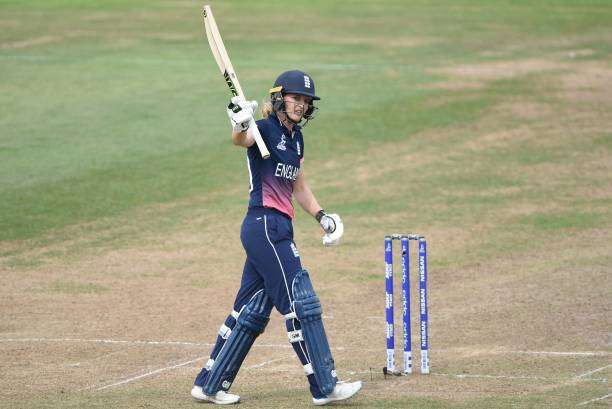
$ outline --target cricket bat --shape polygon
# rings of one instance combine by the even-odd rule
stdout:
[[[232,96],[237,96],[244,101],[246,101],[244,93],[241,87],[236,74],[224,45],[210,6],[205,4],[202,12],[203,16],[206,35],[213,55],[230,90]],[[254,119],[250,123],[249,128],[263,159],[268,159],[270,154],[262,138]]]

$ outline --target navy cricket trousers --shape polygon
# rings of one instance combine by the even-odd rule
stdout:
[[[299,253],[293,239],[293,228],[291,219],[274,209],[260,208],[249,209],[249,210],[242,224],[240,237],[247,256],[244,268],[240,287],[234,305],[234,310],[239,311],[257,291],[264,289],[276,309],[283,315],[291,313],[291,303],[293,299],[291,288],[294,276],[302,269]]]
[[[266,208],[250,208],[247,213],[241,227],[241,241],[246,252],[246,258],[240,287],[236,296],[232,312],[221,327],[217,341],[211,354],[211,358],[196,379],[195,384],[201,386],[205,383],[207,373],[227,338],[226,334],[235,326],[237,315],[256,293],[263,290],[269,296],[269,311],[274,307],[284,316],[292,312],[292,303],[293,299],[292,284],[295,276],[302,268],[299,253],[293,239],[293,226],[290,218],[277,210]],[[319,388],[313,375],[307,348],[303,341],[291,343],[303,366],[309,382],[311,394],[316,398],[324,397]],[[286,322],[287,332],[295,332],[301,329],[299,321],[290,318]]]

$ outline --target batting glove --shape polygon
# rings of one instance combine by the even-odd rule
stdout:
[[[335,220],[331,216],[326,214],[324,210],[320,210],[316,215],[315,217],[320,224],[325,233],[332,233],[336,230],[336,225]]]
[[[316,218],[326,234],[323,237],[323,244],[326,246],[330,246],[337,245],[339,242],[344,230],[342,221],[339,215],[335,214],[326,214],[322,209],[317,213]]]
[[[245,101],[236,96],[231,98],[231,100],[227,108],[227,113],[231,123],[234,132],[239,133],[244,132],[248,129],[253,118],[253,114],[258,105],[257,101]]]

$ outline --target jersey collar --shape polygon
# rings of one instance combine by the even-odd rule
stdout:
[[[295,132],[301,130],[300,126],[296,124],[294,124],[293,129],[293,131],[289,131],[289,130],[280,120],[276,114],[276,112],[273,112],[268,115],[274,119],[272,120],[276,123],[283,129],[287,131],[288,134],[289,132],[292,138],[293,138]]]

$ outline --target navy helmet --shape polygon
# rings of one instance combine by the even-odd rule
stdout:
[[[272,89],[270,91],[271,94],[275,92],[281,92],[283,95],[289,93],[304,95],[310,97],[314,100],[321,100],[315,93],[315,86],[314,82],[310,76],[304,72],[299,70],[291,70],[283,73],[277,78]]]
[[[283,73],[275,80],[274,87],[270,89],[270,98],[273,105],[273,109],[278,112],[285,112],[285,104],[283,96],[287,94],[294,94],[303,95],[312,98],[313,101],[321,99],[315,93],[315,86],[314,82],[310,76],[304,72],[299,70],[291,70]],[[311,102],[309,106],[304,114],[303,118],[305,122],[303,126],[310,120],[314,118],[314,114],[317,109]]]

